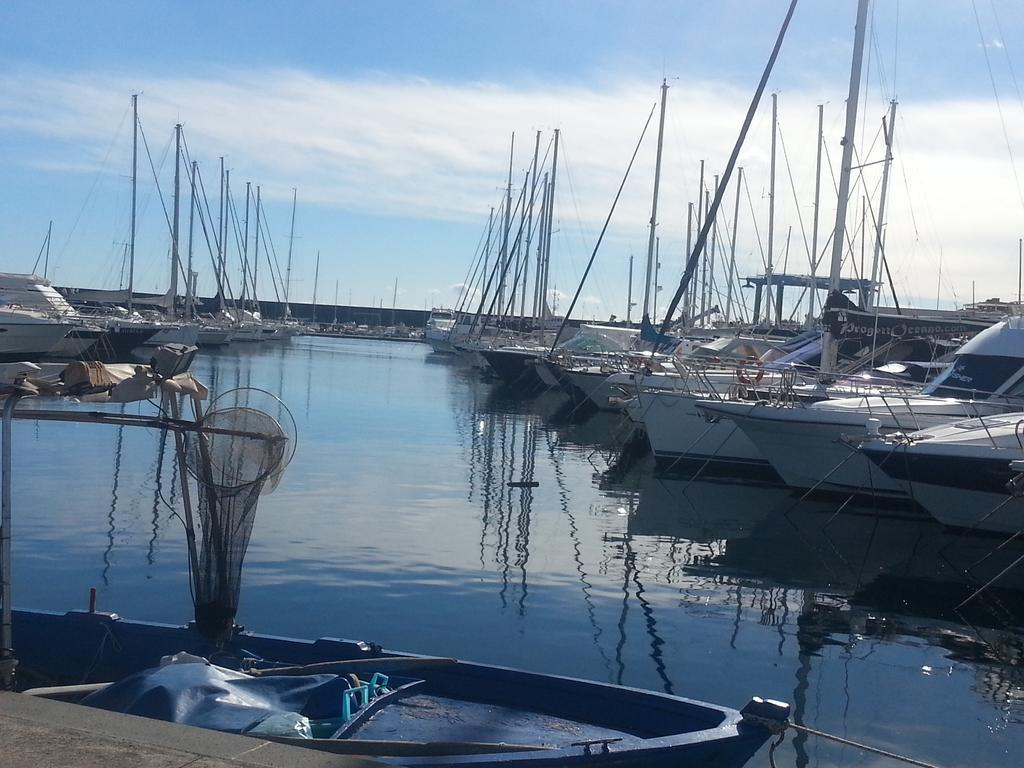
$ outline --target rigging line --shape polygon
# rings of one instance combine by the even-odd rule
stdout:
[[[753,225],[763,267],[767,270],[767,260],[764,248],[762,243],[757,224],[757,219],[747,181],[745,176],[743,182]]]
[[[463,281],[456,307],[457,311],[461,311],[464,301],[464,296],[468,295],[470,287],[475,279],[477,271],[480,268],[482,252],[484,247],[484,241],[489,225],[485,225],[482,229],[476,245],[474,249],[474,255]]]
[[[1023,211],[1024,209],[1024,194],[1022,190],[1009,136],[1004,117],[994,75],[977,8],[976,1],[972,0],[972,8],[978,31],[979,38],[996,104],[1000,122],[1012,169],[1018,196]]]
[[[564,158],[563,167],[565,175],[567,179],[571,197],[578,225],[582,236],[581,243],[585,244],[584,238],[588,239],[592,237],[592,233],[586,230],[579,212],[578,202],[576,197],[572,174],[570,168],[564,135],[561,140],[562,151]],[[598,296],[604,301],[608,295],[603,289],[600,279],[599,274],[595,274],[594,278]]]
[[[788,178],[790,183],[792,193],[803,243],[809,262],[813,258],[811,253],[796,191],[785,143],[782,134],[781,127],[777,127],[778,134]]]
[[[209,209],[209,203],[204,184],[201,170],[197,164],[196,171],[196,175],[201,193],[202,202],[206,205],[206,214],[204,217],[202,206],[199,207],[199,218],[203,231],[204,237],[215,275],[217,276],[217,286],[218,294],[223,295],[223,290],[218,261],[215,250],[219,250],[219,239],[215,233],[213,242],[217,244],[217,249],[214,248],[210,240],[210,233],[207,227],[208,218],[212,230],[213,219]]]
[[[995,22],[1001,45],[1018,99],[1018,101],[1024,110],[1024,102],[1009,52],[1007,42],[1002,30],[1000,19],[995,5],[994,0],[990,0],[990,5]]]
[[[95,174],[87,194],[61,249],[54,260],[55,266],[66,251],[81,219],[93,195],[106,166],[113,148],[120,137],[121,131],[131,109],[126,108],[119,124],[107,148],[102,161]]]
[[[556,334],[550,351],[553,352],[578,299],[590,271],[622,192],[630,173],[657,106],[657,101],[652,107],[612,204],[578,287],[570,304],[564,315],[557,334]]]
[[[138,128],[143,140],[143,143],[153,176],[158,198],[160,202],[168,228],[168,232],[172,232],[173,228],[170,219],[160,186],[158,174],[149,148],[147,139],[140,120]],[[162,169],[169,146],[169,142],[162,156],[160,165]],[[143,215],[145,212],[146,204],[143,207]]]
[[[717,213],[729,182],[739,154],[780,50],[798,1],[791,1],[773,48],[746,113],[743,123],[722,175],[720,188],[715,196],[705,222],[700,229],[692,252],[688,255],[686,270],[668,306],[660,329],[663,334],[671,327],[673,318],[680,301],[697,269],[699,258],[704,249],[713,220],[717,217]]]
[[[268,217],[264,216],[261,219],[261,228],[264,234],[264,244],[270,248],[265,248],[265,253],[270,271],[276,300],[280,302],[284,292],[284,280],[280,268],[280,261],[276,253],[276,247],[269,231],[269,226]],[[271,254],[273,258],[271,261]]]

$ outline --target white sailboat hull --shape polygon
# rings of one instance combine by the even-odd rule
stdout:
[[[702,396],[689,393],[672,393],[665,391],[641,391],[630,409],[631,419],[642,421],[653,453],[660,465],[694,461],[725,463],[764,469],[769,465],[750,439],[732,423],[726,421],[710,422],[695,408]]]

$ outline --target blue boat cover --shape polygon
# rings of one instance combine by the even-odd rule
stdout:
[[[344,691],[350,687],[348,679],[329,674],[302,676],[252,676],[206,663],[171,663],[134,674],[86,697],[81,703],[103,709],[222,731],[238,733],[246,732],[270,716],[285,713],[298,713],[312,720],[341,717]]]

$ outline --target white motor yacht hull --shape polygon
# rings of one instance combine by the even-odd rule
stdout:
[[[61,344],[66,336],[75,327],[69,324],[31,318],[26,322],[22,322],[16,317],[0,317],[0,359],[10,360],[19,357],[32,359],[44,356],[52,349]]]
[[[760,403],[706,401],[700,405],[703,411],[726,422],[736,424],[788,486],[803,489],[811,488],[848,493],[860,492],[901,498],[907,494],[904,486],[883,472],[856,449],[857,440],[867,435],[868,418],[878,419],[882,433],[904,430],[916,430],[970,416],[967,405],[956,401],[936,398],[933,408],[915,408],[904,400],[895,400],[892,409],[876,408],[870,411],[829,407],[778,407]]]

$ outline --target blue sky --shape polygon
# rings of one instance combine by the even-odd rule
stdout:
[[[285,253],[292,187],[298,188],[293,296],[311,298],[315,252],[321,251],[320,300],[331,299],[337,279],[342,301],[390,301],[391,285],[399,277],[399,304],[451,303],[504,177],[510,132],[517,132],[516,175],[527,166],[534,129],[563,128],[568,171],[561,178],[553,281],[560,291],[572,291],[664,74],[671,80],[660,223],[666,290],[673,285],[682,262],[686,202],[695,198],[698,161],[706,158],[710,174],[721,170],[785,9],[784,2],[392,2],[32,3],[15,0],[0,7],[0,223],[5,271],[30,269],[50,218],[54,218],[53,277],[57,282],[116,288],[127,227],[130,121],[124,121],[132,91],[140,91],[140,117],[157,164],[165,152],[174,120],[180,120],[212,194],[218,157],[226,154],[238,197],[245,179],[262,184],[275,248]],[[975,0],[983,37],[979,38],[972,2],[886,0],[873,9],[861,141],[866,158],[894,86],[901,105],[887,242],[897,286],[907,299],[968,302],[973,280],[978,296],[1004,294],[1016,278],[1015,241],[1024,231],[1024,210],[1010,157],[1024,161],[1024,104],[1013,78],[1024,78],[1024,60],[1016,44],[1024,30],[1024,6],[1005,0]],[[837,163],[855,8],[854,0],[802,0],[773,76],[793,184],[781,169],[777,181],[777,243],[790,236],[790,271],[807,271],[800,224],[809,227],[816,103],[826,102],[826,145]],[[654,136],[645,143],[585,295],[584,314],[624,313],[626,258],[645,253]],[[767,97],[743,154],[751,198],[739,225],[737,260],[744,272],[758,271],[766,221]],[[142,155],[137,286],[151,291],[166,283],[167,229]],[[993,67],[1003,117],[994,102],[984,53]],[[170,160],[159,168],[164,195],[170,195]],[[877,192],[877,173],[870,171],[861,193]],[[828,230],[831,201],[822,201],[823,229]],[[200,285],[209,288],[211,269],[200,266]]]

